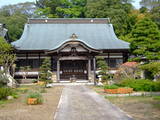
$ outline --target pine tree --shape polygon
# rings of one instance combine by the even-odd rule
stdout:
[[[160,31],[158,29],[157,25],[149,19],[147,18],[143,18],[145,19],[140,20],[135,26],[131,33],[131,50],[132,54],[136,56],[136,58],[141,59],[143,57],[144,57],[149,60],[151,60],[160,59]]]
[[[47,84],[50,80],[51,74],[50,69],[51,71],[51,62],[49,58],[46,58],[43,62],[40,68],[40,81],[43,81]]]

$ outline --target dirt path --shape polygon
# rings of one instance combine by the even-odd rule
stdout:
[[[111,104],[109,101],[107,101],[102,97],[92,90],[88,88],[85,86],[65,86],[62,93],[62,98],[61,98],[59,106],[58,111],[56,114],[55,120],[131,120],[133,119],[129,117],[119,109]]]
[[[61,93],[63,87],[61,86],[57,86],[49,89],[47,89],[47,93],[43,93],[44,99],[44,103],[41,105],[26,105],[25,101],[25,97],[27,97],[24,95],[19,98],[12,103],[9,103],[4,106],[5,107],[0,106],[0,120],[53,120],[54,114],[55,110],[56,112],[57,105],[58,105]]]

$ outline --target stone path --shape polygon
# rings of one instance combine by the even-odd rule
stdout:
[[[85,86],[65,86],[65,88],[63,90],[59,105],[58,104],[57,112],[56,112],[54,120],[133,120],[132,118],[127,115],[122,111],[118,108],[113,105],[108,101],[106,101],[103,97],[99,95],[95,92],[91,90]]]

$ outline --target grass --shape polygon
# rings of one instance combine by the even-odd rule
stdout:
[[[0,107],[4,107],[5,105],[6,104],[14,102],[14,98],[13,100],[0,100]]]
[[[30,92],[36,91],[41,93],[45,93],[48,91],[41,86],[37,85],[23,85],[19,87],[13,90],[15,90],[15,91],[13,95],[14,99],[12,100],[6,100],[8,99],[4,100],[0,100],[0,107],[6,106],[4,105],[15,101],[15,99],[16,99],[22,95],[22,94],[26,94]]]
[[[105,98],[129,114],[136,120],[142,120],[142,117],[145,120],[160,120],[160,96],[136,96],[120,97],[111,97],[105,96]]]

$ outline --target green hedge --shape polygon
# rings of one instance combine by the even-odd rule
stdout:
[[[9,96],[13,94],[13,90],[10,88],[0,88],[0,100],[8,98],[6,97]]]
[[[115,89],[120,88],[116,85],[106,85],[105,84],[104,89]]]
[[[122,80],[118,86],[125,87],[130,87],[134,89],[134,91],[160,91],[160,82],[155,82],[150,80],[136,79],[137,80],[133,79],[130,79],[126,80]]]

